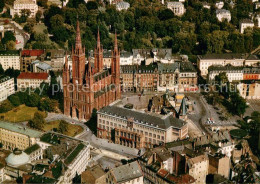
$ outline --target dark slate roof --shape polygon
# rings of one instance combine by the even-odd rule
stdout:
[[[4,50],[0,50],[0,56],[15,56],[13,55],[18,56],[20,55],[20,51],[18,50],[6,50],[8,51]]]
[[[254,54],[250,54],[246,60],[259,60],[259,57],[258,56]]]
[[[188,61],[189,62],[180,62],[180,72],[196,72],[196,70],[192,64],[192,63]]]
[[[243,68],[243,73],[248,74],[260,74],[260,67],[245,67],[247,68]]]
[[[209,54],[197,56],[200,58],[198,59],[244,59],[246,58],[246,54],[240,53],[227,53],[223,54]]]
[[[124,51],[120,51],[120,57],[129,57],[133,54],[130,52]]]
[[[243,19],[239,22],[242,23],[253,23],[253,21],[249,19]]]
[[[113,174],[116,180],[116,183],[121,183],[138,178],[142,176],[143,176],[142,170],[137,161],[124,165],[120,166],[112,169],[111,171]]]
[[[158,71],[161,73],[173,73],[178,69],[179,71],[179,63],[172,63],[168,64],[158,63]]]
[[[122,73],[132,73],[136,72],[137,68],[137,65],[122,65],[120,66],[121,72]]]
[[[243,70],[243,67],[241,66],[235,67],[237,66],[228,65],[224,66],[220,65],[213,65],[209,67],[208,70],[209,71],[228,71],[235,70],[233,71],[238,70]]]
[[[126,119],[130,118],[134,118],[134,121],[142,124],[145,126],[153,126],[156,128],[167,129],[172,126],[172,127],[180,129],[182,127],[186,124],[186,122],[182,120],[175,118],[174,118],[172,114],[165,115],[165,116],[153,113],[151,113],[147,114],[147,113],[130,109],[128,109],[116,106],[108,106],[99,110],[100,113],[104,113],[110,115],[117,116]]]

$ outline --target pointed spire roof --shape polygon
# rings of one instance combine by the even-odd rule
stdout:
[[[75,50],[81,49],[80,50],[82,49],[81,39],[80,30],[80,25],[78,19],[77,21],[76,35],[76,39]]]
[[[187,110],[185,96],[182,100],[181,107],[179,111],[179,114],[184,115],[188,114],[187,113]]]
[[[118,49],[117,36],[117,32],[115,30],[115,37],[114,50],[117,51]]]
[[[97,39],[97,48],[100,48],[100,37],[99,28],[98,26]]]

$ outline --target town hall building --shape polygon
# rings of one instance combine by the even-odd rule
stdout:
[[[92,111],[95,107],[98,110],[108,105],[114,101],[121,98],[120,79],[120,54],[117,43],[117,36],[115,33],[115,42],[114,49],[112,52],[112,61],[110,69],[105,69],[103,63],[103,48],[100,42],[100,36],[98,30],[97,39],[97,45],[94,52],[94,66],[91,65],[91,61],[85,64],[85,47],[82,46],[80,32],[79,22],[77,20],[77,27],[75,48],[72,48],[72,70],[69,68],[67,56],[66,58],[63,73],[64,104],[64,114],[73,118],[75,118],[83,121],[88,119],[91,117]]]

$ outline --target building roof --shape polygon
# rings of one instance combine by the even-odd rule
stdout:
[[[94,184],[96,180],[104,175],[105,175],[105,173],[101,166],[100,165],[96,165],[90,168],[86,168],[88,169],[82,173],[81,176],[81,182],[84,183]]]
[[[98,111],[99,113],[103,113],[114,116],[120,117],[125,119],[132,118],[134,119],[134,121],[144,125],[144,126],[148,126],[156,128],[164,129],[168,129],[170,127],[178,128],[179,129],[185,125],[186,123],[185,121],[173,117],[172,113],[170,113],[166,115],[161,115],[153,113],[150,113],[148,114],[144,112],[131,109],[124,108],[115,106],[108,106],[103,108]]]
[[[199,156],[192,158],[191,157],[188,161],[189,166],[191,166],[198,163],[208,160],[208,159],[207,155],[203,155],[205,154]]]
[[[27,154],[22,151],[18,150],[15,151],[9,155],[6,159],[7,164],[11,166],[15,166],[15,167],[23,165],[28,163],[30,159],[30,158]]]
[[[0,83],[4,82],[11,79],[11,77],[10,76],[0,75]]]
[[[246,54],[242,53],[225,53],[223,54],[209,54],[197,56],[200,58],[198,59],[246,59]]]
[[[44,50],[34,49],[32,50],[22,50],[21,55],[22,56],[39,56],[43,54],[44,52]]]
[[[197,72],[192,63],[188,61],[189,62],[180,62],[180,72]]]
[[[19,79],[34,79],[47,80],[49,75],[48,73],[35,73],[23,72],[16,78]]]
[[[216,14],[230,14],[230,11],[225,9],[217,9],[216,12]]]
[[[120,2],[119,2],[116,4],[117,8],[124,9],[126,9],[130,7],[130,4],[127,2],[122,1]]]
[[[254,22],[252,20],[248,19],[244,19],[240,20],[240,23],[250,23],[254,24]]]
[[[5,121],[0,121],[0,128],[6,129],[11,131],[16,132],[21,134],[26,135],[30,137],[34,137],[36,138],[40,137],[43,133],[39,131],[29,128],[26,128],[18,124],[14,123],[4,122]]]
[[[171,2],[167,2],[167,6],[184,6],[182,2],[178,2],[175,1]]]
[[[38,63],[40,64],[35,67],[39,68],[40,68],[40,69],[45,71],[48,70],[52,69],[52,68],[49,64],[42,62],[40,63]]]
[[[158,63],[158,71],[161,73],[172,73],[176,71],[177,70],[179,70],[179,63],[172,63],[168,64]]]
[[[13,3],[16,4],[36,4],[31,0],[17,0]]]
[[[35,144],[29,147],[24,151],[26,154],[30,154],[39,149],[41,147],[37,144]]]
[[[20,51],[18,50],[6,50],[8,51],[3,50],[5,51],[0,51],[0,56],[19,56],[20,55]]]
[[[243,71],[243,67],[241,66],[236,66],[228,65],[224,66],[220,65],[211,65],[208,69],[209,73],[211,71],[241,71],[241,72]]]
[[[260,58],[256,55],[255,54],[251,54],[245,59],[248,60],[259,60],[260,63]]]
[[[143,176],[142,170],[141,170],[140,166],[137,161],[124,165],[120,166],[112,169],[111,172],[115,178],[116,182],[119,183],[129,181]]]

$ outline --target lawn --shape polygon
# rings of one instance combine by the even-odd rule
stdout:
[[[39,111],[38,110],[37,107],[29,107],[25,105],[21,105],[13,109],[12,110],[5,113],[0,113],[0,119],[5,121],[14,122],[19,122],[28,121],[34,117],[34,113],[38,111],[38,112],[42,113],[46,118],[46,113]]]
[[[72,137],[75,136],[83,131],[83,128],[81,126],[77,125],[75,125],[68,123],[68,130],[70,131],[65,132],[65,135],[72,136]],[[46,131],[52,130],[54,128],[58,128],[59,126],[60,120],[56,120],[56,121],[47,122],[44,127],[43,130]]]
[[[45,33],[43,31],[48,28],[43,24],[36,24],[36,26],[35,24],[33,28],[36,33]]]

